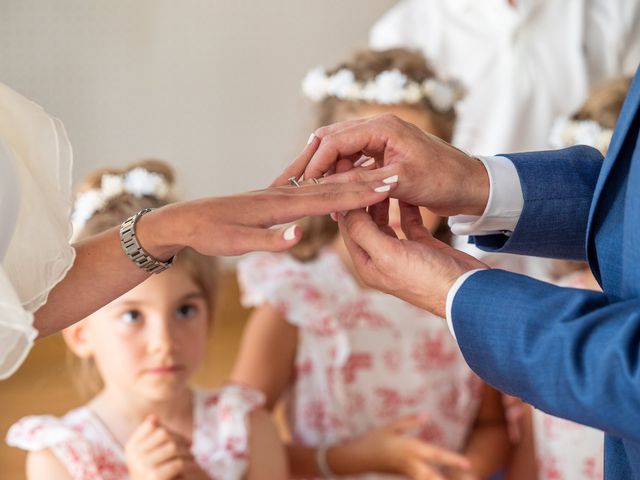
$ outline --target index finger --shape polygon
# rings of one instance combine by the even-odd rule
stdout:
[[[333,166],[340,158],[352,157],[359,153],[369,156],[378,158],[384,153],[388,139],[384,119],[371,119],[342,126],[336,125],[334,129],[322,137],[317,149],[312,155],[304,172],[305,178],[316,178],[321,176]]]
[[[286,185],[291,177],[298,179],[302,176],[313,155],[318,147],[323,137],[337,131],[363,122],[362,118],[361,119],[346,121],[323,127],[312,133],[307,144],[303,150],[285,170],[272,182],[271,186],[277,186]],[[305,178],[317,178],[306,175]]]
[[[464,470],[468,470],[470,467],[470,463],[469,459],[462,455],[433,445],[417,439],[415,439],[418,453],[425,461],[443,466]]]
[[[314,133],[309,139],[308,143],[303,150],[285,170],[272,182],[270,186],[278,186],[287,185],[289,182],[289,178],[293,177],[299,179],[302,175],[305,169],[316,150],[320,142],[318,138]]]

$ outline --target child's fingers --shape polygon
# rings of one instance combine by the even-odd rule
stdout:
[[[442,466],[463,470],[467,470],[471,467],[469,460],[462,455],[424,442],[416,439],[414,439],[413,449],[424,461]]]
[[[172,441],[160,445],[155,449],[147,453],[145,463],[151,466],[156,467],[173,459],[180,458],[190,458],[191,453],[187,445]]]
[[[141,454],[146,454],[157,449],[162,445],[171,441],[172,437],[168,431],[162,427],[156,427],[148,436],[140,441],[139,446],[139,450]]]
[[[177,477],[182,478],[181,474],[183,473],[186,466],[189,460],[182,458],[175,458],[165,462],[158,466],[155,470],[155,474],[154,478],[158,480],[173,480]]]
[[[127,443],[135,444],[140,442],[147,438],[157,427],[157,418],[153,415],[148,415],[145,419],[134,431]]]

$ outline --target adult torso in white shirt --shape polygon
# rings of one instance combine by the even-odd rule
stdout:
[[[454,143],[478,155],[545,148],[553,121],[559,116],[570,114],[578,108],[593,85],[609,77],[634,71],[640,58],[640,3],[635,0],[517,0],[514,7],[505,0],[404,0],[386,14],[372,29],[370,41],[373,48],[400,46],[420,48],[442,76],[458,78],[467,87],[467,96],[458,106],[458,124]]]

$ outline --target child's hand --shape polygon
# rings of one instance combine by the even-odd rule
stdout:
[[[415,480],[445,480],[445,476],[440,471],[439,467],[451,470],[467,471],[470,467],[468,460],[463,456],[407,435],[409,431],[416,429],[424,423],[424,416],[416,415],[401,419],[386,426],[370,430],[352,443],[347,446],[357,458],[364,458],[370,471],[401,474]]]
[[[130,476],[134,480],[172,480],[176,478],[207,478],[195,476],[195,472],[199,470],[190,452],[190,445],[188,440],[181,436],[172,432],[160,425],[157,418],[150,415],[134,432],[125,445],[125,453]]]

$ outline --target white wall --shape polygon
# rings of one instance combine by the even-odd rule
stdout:
[[[335,62],[355,47],[366,46],[367,30],[374,20],[395,2],[391,0],[255,0],[251,2],[233,0],[0,0],[0,80],[34,100],[64,121],[74,146],[76,180],[95,168],[110,165],[120,166],[149,155],[169,160],[176,165],[184,197],[218,195],[258,188],[268,183],[305,143],[310,129],[310,105],[300,95],[299,81],[310,66]]]

